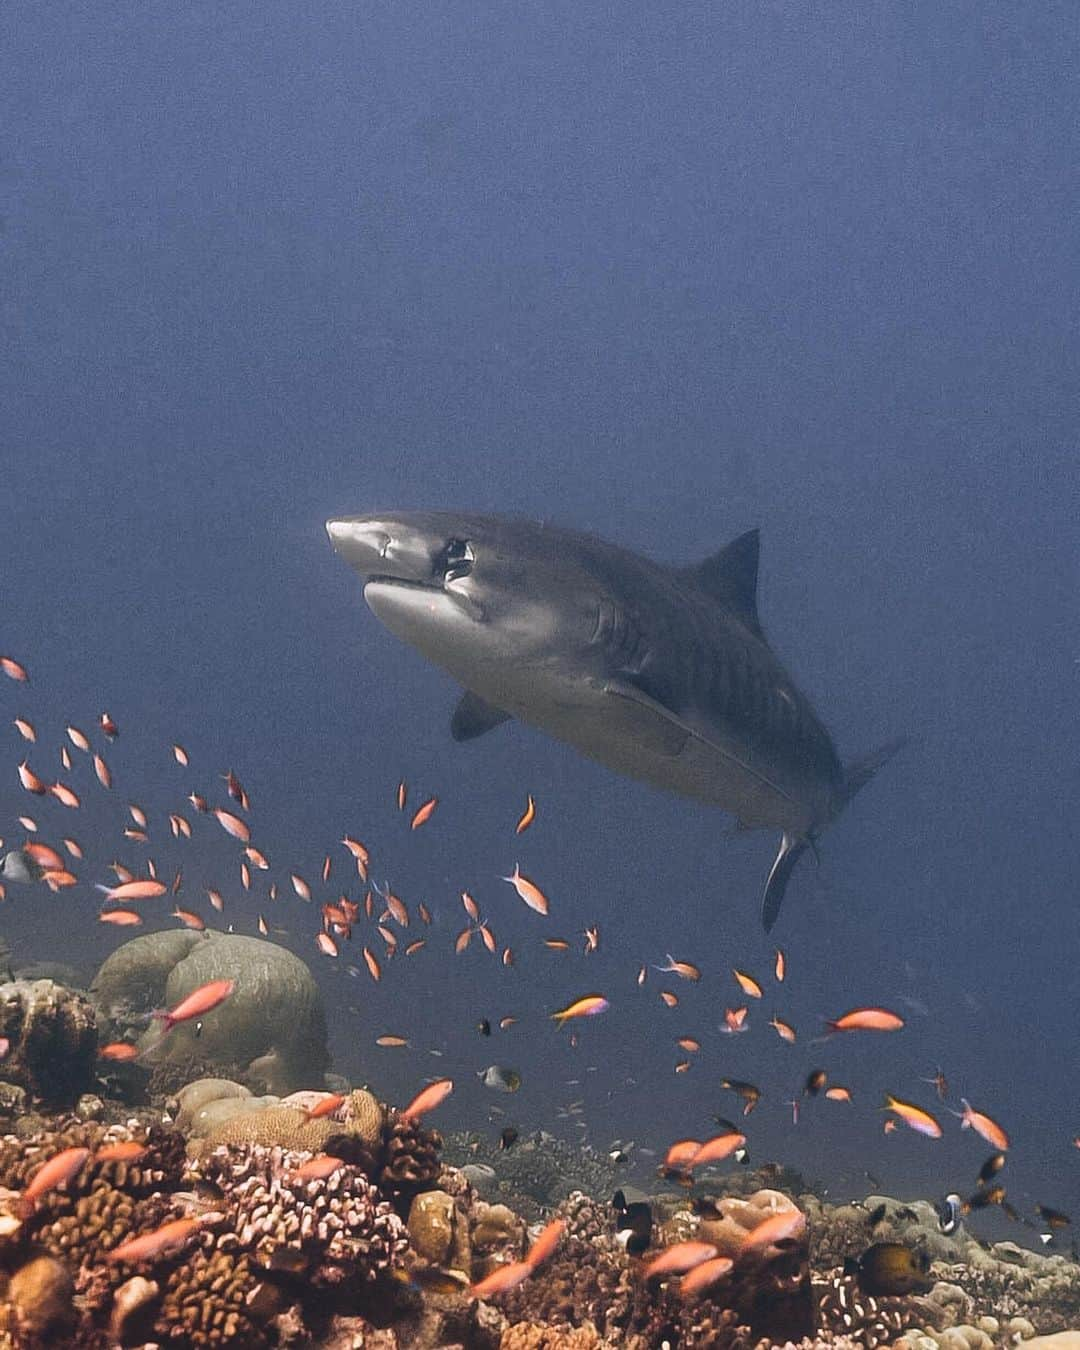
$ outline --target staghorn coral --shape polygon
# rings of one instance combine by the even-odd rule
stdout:
[[[302,1182],[295,1175],[310,1154],[249,1144],[246,1148],[220,1147],[200,1163],[200,1175],[220,1186],[231,1230],[217,1238],[219,1247],[234,1247],[261,1261],[268,1261],[281,1246],[303,1251],[310,1262],[310,1279],[316,1284],[337,1284],[349,1276],[370,1282],[398,1261],[407,1247],[406,1228],[379,1191],[357,1168],[344,1164],[324,1180]]]

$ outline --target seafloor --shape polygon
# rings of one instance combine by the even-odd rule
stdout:
[[[98,1037],[101,1015],[89,995],[50,979],[20,979],[0,986],[0,1271],[0,1348],[104,1350],[108,1347],[462,1347],[468,1350],[591,1347],[903,1346],[915,1350],[1079,1344],[1080,1269],[1070,1254],[980,1242],[961,1225],[946,1237],[933,1206],[876,1196],[840,1207],[823,1201],[794,1172],[733,1167],[686,1190],[656,1178],[645,1194],[623,1186],[608,1156],[536,1133],[501,1149],[477,1134],[450,1139],[344,1082],[331,1095],[321,1072],[317,1090],[259,1095],[215,1066],[174,1057],[157,1065],[103,1065]],[[679,1275],[648,1275],[648,1264],[662,1252],[690,1239],[732,1262],[713,1283],[689,1296]],[[920,1259],[907,1292],[876,1292],[858,1259],[883,1241],[902,1244]],[[763,1246],[747,1241],[762,1220],[799,1211],[797,1235]],[[554,1217],[565,1222],[556,1246],[545,1259],[525,1260],[535,1237]],[[476,1288],[512,1262],[520,1279],[503,1293]],[[62,1155],[74,1165],[47,1187],[48,1163]],[[326,1175],[300,1175],[313,1157]]]

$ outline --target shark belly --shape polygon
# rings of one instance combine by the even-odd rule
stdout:
[[[563,681],[537,669],[520,682],[478,680],[474,669],[468,686],[484,699],[519,720],[533,726],[615,772],[671,793],[712,805],[733,814],[747,828],[777,828],[802,835],[828,818],[830,796],[827,785],[808,782],[797,763],[789,766],[757,753],[727,727],[708,726],[703,735],[690,731],[647,702],[618,696],[604,680]]]

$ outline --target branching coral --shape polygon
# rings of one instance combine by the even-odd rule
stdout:
[[[218,1238],[219,1248],[230,1247],[264,1261],[285,1245],[306,1252],[314,1283],[337,1284],[350,1274],[371,1281],[398,1260],[408,1246],[404,1224],[358,1168],[343,1164],[324,1180],[300,1181],[297,1174],[309,1155],[251,1144],[245,1148],[219,1148],[200,1164],[200,1175],[222,1188],[222,1207],[230,1217],[232,1230]]]

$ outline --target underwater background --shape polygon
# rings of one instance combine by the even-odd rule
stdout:
[[[208,922],[254,935],[259,913],[315,973],[325,999],[335,1071],[401,1104],[434,1074],[456,1080],[438,1127],[496,1135],[505,1123],[607,1148],[614,1139],[657,1150],[741,1108],[719,1078],[751,1079],[764,1095],[747,1124],[752,1159],[790,1164],[835,1200],[876,1192],[931,1200],[969,1184],[988,1150],[943,1110],[944,1139],[881,1132],[885,1091],[935,1109],[934,1072],[1009,1130],[1009,1197],[1018,1209],[1080,1210],[1076,1030],[1080,990],[1076,843],[1079,800],[1078,466],[1077,24],[1069,3],[641,4],[185,3],[13,5],[0,49],[0,245],[3,251],[0,464],[5,504],[0,650],[29,667],[30,685],[0,681],[0,836],[15,847],[28,808],[50,839],[70,828],[88,857],[70,891],[8,888],[0,928],[17,961],[62,960],[90,973],[127,936],[95,922],[98,897],[135,801],[157,819],[150,850]],[[760,611],[766,635],[848,758],[898,734],[911,740],[822,841],[821,868],[802,864],[771,938],[757,917],[773,836],[727,836],[730,818],[618,777],[517,722],[465,746],[450,741],[455,684],[380,627],[324,536],[328,516],[433,506],[525,516],[585,530],[662,561],[694,563],[749,528],[761,527]],[[338,869],[316,900],[336,895],[347,833],[371,849],[373,879],[434,913],[426,949],[369,979],[355,949],[327,959],[314,947],[319,914],[291,891],[290,872],[316,883],[327,852]],[[104,708],[117,720],[112,793],[97,792],[83,760],[80,810],[26,799],[15,770],[25,753],[51,775],[67,723],[91,730]],[[193,789],[226,800],[220,775],[233,768],[251,795],[253,831],[272,868],[243,891],[233,841],[204,825],[197,848],[167,836],[164,816]],[[899,1035],[810,1042],[828,1017],[865,1003],[897,1008],[908,1024]],[[454,956],[466,888],[518,959],[507,969],[476,944]],[[768,984],[748,1036],[719,1035],[724,1006],[742,1003],[732,966]],[[571,1041],[547,1015],[590,991],[612,1003]],[[544,887],[552,913],[541,925],[501,879],[517,864]],[[666,952],[702,968],[671,1010],[656,994]],[[787,1105],[819,1063],[855,1100]],[[394,801],[399,781],[439,809],[415,832]],[[475,1075],[494,1062],[520,1072],[520,1091],[496,1096]],[[1035,1242],[994,1209],[971,1221],[983,1236]],[[674,1074],[680,1035],[702,1040],[688,1072]],[[776,1012],[800,1029],[793,1048],[763,1025]],[[10,722],[31,717],[40,745],[26,747]],[[529,832],[513,834],[528,793],[538,806]],[[476,1023],[506,1016],[519,1023],[483,1038]],[[782,990],[770,978],[777,944],[788,958]],[[142,930],[176,925],[163,901]],[[206,886],[226,896],[220,919],[204,904]],[[595,924],[601,947],[585,956],[582,930]],[[647,1153],[626,1175],[655,1175]]]

